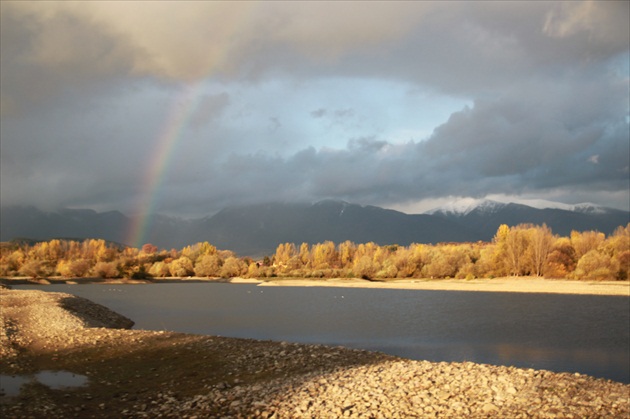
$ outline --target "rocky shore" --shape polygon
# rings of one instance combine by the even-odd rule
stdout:
[[[128,330],[133,322],[101,306],[68,294],[1,289],[0,294],[0,355],[2,374],[32,374],[42,370],[67,371],[89,377],[85,386],[53,389],[36,382],[26,383],[16,397],[0,396],[0,417],[144,417],[309,418],[358,417],[366,418],[455,417],[626,418],[630,416],[630,385],[581,375],[467,363],[436,363],[406,360],[378,353],[322,346],[190,335],[177,333]]]

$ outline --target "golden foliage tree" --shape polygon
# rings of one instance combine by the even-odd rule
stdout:
[[[360,277],[372,279],[435,277],[478,278],[500,276],[509,274],[584,279],[630,279],[630,225],[619,227],[610,237],[595,231],[579,232],[573,231],[569,237],[555,237],[546,225],[523,224],[513,227],[501,224],[491,243],[456,243],[436,245],[414,244],[407,246],[390,245],[380,246],[372,242],[356,244],[346,240],[337,246],[330,241],[312,245],[303,242],[297,251],[294,243],[284,243],[278,246],[273,257],[276,267],[264,262],[262,267],[248,258],[239,258],[233,251],[217,249],[206,241],[179,250],[159,251],[151,244],[138,249],[128,247],[121,249],[100,239],[89,239],[82,242],[63,240],[53,240],[30,245],[26,243],[3,243],[0,247],[0,275],[42,277],[58,274],[67,277],[78,277],[90,275],[105,277],[125,276],[134,278],[175,276],[182,277],[191,275],[232,277],[242,275],[268,277],[276,275],[306,277]]]
[[[170,263],[169,268],[171,276],[176,277],[184,277],[191,276],[194,272],[193,262],[188,256],[182,256],[174,260]]]
[[[619,266],[619,269],[617,273],[617,279],[622,280],[630,280],[630,223],[624,227],[622,226],[617,228],[611,236],[606,239],[603,246],[606,251],[616,262]]]
[[[312,246],[312,263],[314,269],[326,269],[335,266],[338,260],[338,256],[336,248],[334,243],[330,241],[326,241],[326,242]]]
[[[276,251],[274,255],[274,263],[281,266],[285,266],[292,257],[296,255],[296,249],[294,243],[282,243],[277,246]]]
[[[166,277],[170,275],[170,270],[169,263],[165,261],[158,261],[153,263],[149,269],[148,273],[153,277],[162,278]]]
[[[223,262],[217,254],[205,254],[200,256],[196,263],[195,262],[194,271],[195,275],[201,277],[212,277],[220,275],[221,269]]]
[[[616,279],[617,273],[619,270],[619,265],[617,261],[605,253],[595,249],[593,249],[584,254],[579,260],[574,274],[575,278],[580,279],[609,280]]]
[[[224,262],[223,266],[221,267],[220,274],[221,277],[228,278],[237,277],[246,273],[248,268],[246,264],[241,260],[235,257],[228,257]]]
[[[551,251],[547,259],[547,263],[545,269],[545,277],[552,278],[564,278],[568,277],[570,273],[574,271],[577,262],[575,252],[570,239],[566,237],[559,237],[554,240]]]
[[[547,263],[548,258],[551,251],[554,240],[554,238],[550,228],[549,228],[544,224],[541,226],[533,226],[529,228],[529,244],[531,268],[530,274],[537,276],[543,276]]]
[[[603,243],[605,239],[605,235],[603,233],[595,231],[586,231],[584,232],[572,231],[570,235],[571,244],[574,248],[577,260],[590,251],[596,249]]]
[[[105,262],[101,261],[96,263],[92,269],[93,274],[98,277],[103,278],[119,278],[120,274],[117,263],[113,261],[111,262]]]

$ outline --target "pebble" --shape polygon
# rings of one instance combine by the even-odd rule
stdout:
[[[226,417],[283,418],[367,417],[397,418],[418,417],[528,417],[539,418],[562,417],[630,417],[630,400],[619,395],[630,394],[630,385],[589,377],[577,384],[574,374],[545,372],[542,380],[538,371],[468,363],[452,363],[446,367],[441,364],[391,358],[377,365],[359,365],[269,381],[263,386],[242,384],[238,394],[238,403],[228,401],[235,397],[235,388],[229,388],[194,398]],[[171,398],[165,403],[173,416],[199,414],[186,399]],[[563,398],[547,390],[551,388],[571,388],[572,397]],[[406,376],[404,391],[401,391],[400,378]],[[596,400],[596,405],[585,405],[584,400]],[[426,388],[427,379],[434,383],[431,388]],[[447,381],[445,369],[452,375]],[[484,386],[480,377],[488,377]],[[457,388],[468,388],[465,392],[454,390]]]

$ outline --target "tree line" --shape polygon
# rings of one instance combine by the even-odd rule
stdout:
[[[247,257],[239,257],[232,251],[219,249],[205,241],[181,249],[161,250],[149,243],[140,248],[125,247],[97,239],[81,241],[57,239],[33,244],[9,242],[0,246],[0,276],[54,277],[146,278],[183,277],[242,277],[259,278],[282,277],[319,278],[362,278],[374,280],[400,278],[456,278],[467,279],[509,276],[536,276],[540,277],[600,280],[630,280],[630,224],[618,228],[609,237],[598,231],[572,232],[569,237],[556,236],[547,225],[520,224],[512,227],[501,224],[491,242],[395,245],[380,246],[372,242],[358,244],[348,241],[338,244],[328,241],[316,244],[302,243],[299,247],[292,243],[279,244],[273,255],[257,260]]]

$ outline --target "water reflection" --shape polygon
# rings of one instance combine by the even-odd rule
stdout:
[[[0,375],[0,396],[5,396],[10,397],[18,395],[22,386],[27,383],[33,381],[33,376],[15,375]]]
[[[88,378],[85,376],[66,371],[42,371],[33,375],[0,375],[0,396],[11,397],[19,395],[22,388],[25,384],[37,382],[50,388],[55,390],[59,390],[83,386],[88,383]]]
[[[34,376],[36,380],[52,389],[60,389],[83,386],[88,383],[88,378],[85,376],[65,371],[41,371]]]

